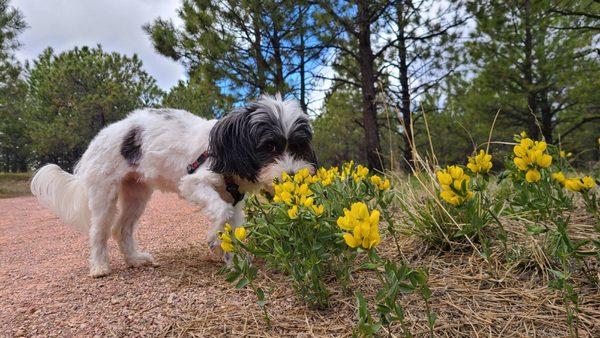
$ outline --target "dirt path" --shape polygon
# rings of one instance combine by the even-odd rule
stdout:
[[[87,276],[87,262],[88,250],[86,237],[62,224],[51,212],[41,207],[33,197],[26,197],[0,200],[0,336],[37,335],[76,336],[97,334],[106,335],[124,335],[142,333],[152,334],[162,332],[176,318],[182,317],[187,310],[178,305],[182,302],[211,302],[202,296],[212,287],[208,284],[187,294],[179,294],[172,286],[180,267],[169,262],[180,258],[178,253],[187,254],[192,246],[197,246],[198,256],[189,258],[189,268],[204,269],[203,274],[207,280],[223,277],[215,275],[220,264],[202,245],[205,220],[199,217],[192,207],[172,194],[156,193],[142,218],[138,237],[141,248],[154,254],[161,266],[157,268],[128,269],[124,264],[115,244],[111,243],[110,253],[113,272],[110,276],[100,279],[93,279]]]

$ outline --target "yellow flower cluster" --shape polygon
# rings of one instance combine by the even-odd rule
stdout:
[[[373,184],[380,190],[386,190],[390,188],[390,183],[389,179],[383,179],[379,176],[377,175],[373,175],[370,179]]]
[[[355,182],[358,182],[366,178],[369,172],[369,169],[361,165],[358,165],[354,172],[353,171],[352,176]]]
[[[534,141],[528,138],[522,138],[519,143],[513,149],[515,156],[513,160],[518,169],[526,172],[525,178],[527,182],[532,183],[539,181],[541,177],[539,170],[541,168],[548,168],[552,162],[552,157],[546,153],[547,145],[545,141]]]
[[[324,205],[315,205],[314,200],[311,196],[314,192],[309,188],[309,184],[318,182],[321,180],[318,174],[313,176],[308,169],[302,169],[292,177],[284,173],[282,176],[282,182],[274,185],[275,195],[273,200],[277,203],[284,203],[291,207],[288,211],[288,216],[291,218],[296,218],[298,213],[298,207],[303,206],[313,211],[319,217],[324,211]]]
[[[480,150],[479,154],[475,156],[468,157],[468,162],[467,167],[475,174],[481,173],[484,174],[488,172],[492,167],[492,161],[491,163],[492,156],[483,150]]]
[[[224,227],[224,231],[219,234],[219,238],[221,241],[220,247],[226,252],[232,252],[233,250],[232,238],[231,237],[232,228],[230,224],[226,223]],[[234,232],[234,236],[237,240],[241,241],[246,238],[246,229],[243,227],[237,227]]]
[[[333,167],[328,170],[324,168],[319,168],[316,173],[313,177],[313,181],[315,182],[319,182],[321,184],[325,187],[330,185],[334,182],[335,178],[339,175],[339,171],[338,167]]]
[[[553,178],[564,186],[568,190],[575,192],[580,192],[584,193],[595,187],[596,183],[593,178],[589,176],[570,178],[566,178],[562,172],[559,172],[552,174],[552,178]]]
[[[349,211],[346,207],[344,210],[344,216],[338,217],[337,224],[341,229],[347,231],[342,235],[347,245],[353,248],[361,247],[365,249],[370,249],[380,243],[380,236],[378,226],[380,214],[378,210],[369,211],[367,205],[362,202],[353,203]]]
[[[469,190],[469,186],[470,177],[466,174],[465,174],[463,169],[457,166],[449,166],[445,169],[436,172],[437,178],[442,190],[440,193],[440,197],[446,202],[456,206],[460,205],[473,196],[473,193]],[[465,190],[462,189],[464,183]]]

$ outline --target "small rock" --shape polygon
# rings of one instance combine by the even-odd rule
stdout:
[[[173,303],[176,296],[176,294],[175,293],[171,293],[168,298],[167,301],[168,304],[172,304]]]

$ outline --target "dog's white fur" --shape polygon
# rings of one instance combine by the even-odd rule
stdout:
[[[41,203],[53,210],[66,223],[89,232],[90,248],[90,276],[104,276],[110,272],[107,244],[111,231],[128,265],[133,266],[156,264],[150,254],[138,251],[136,242],[133,237],[137,222],[155,188],[178,193],[183,198],[198,205],[204,215],[209,216],[212,224],[206,238],[216,246],[218,233],[227,221],[235,228],[244,222],[243,201],[232,207],[232,198],[226,191],[222,175],[210,171],[206,163],[189,176],[186,166],[199,157],[209,147],[209,133],[217,120],[206,120],[182,110],[164,109],[141,109],[133,112],[124,119],[105,128],[94,138],[78,163],[72,175],[51,164],[42,167],[35,175],[31,183],[31,190]],[[251,192],[270,187],[274,178],[280,176],[283,171],[292,172],[312,165],[284,153],[282,158],[261,169],[256,183],[235,177],[242,192]],[[296,103],[278,98],[263,97],[260,102],[269,105],[276,114],[286,132],[301,112]],[[142,155],[134,167],[120,153],[123,137],[133,128],[142,128],[140,143]],[[170,118],[166,119],[163,114],[169,114]]]

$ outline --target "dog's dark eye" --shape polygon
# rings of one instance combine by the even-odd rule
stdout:
[[[277,153],[278,149],[277,150],[277,145],[274,143],[270,142],[264,144],[260,147],[262,151],[270,153]]]

